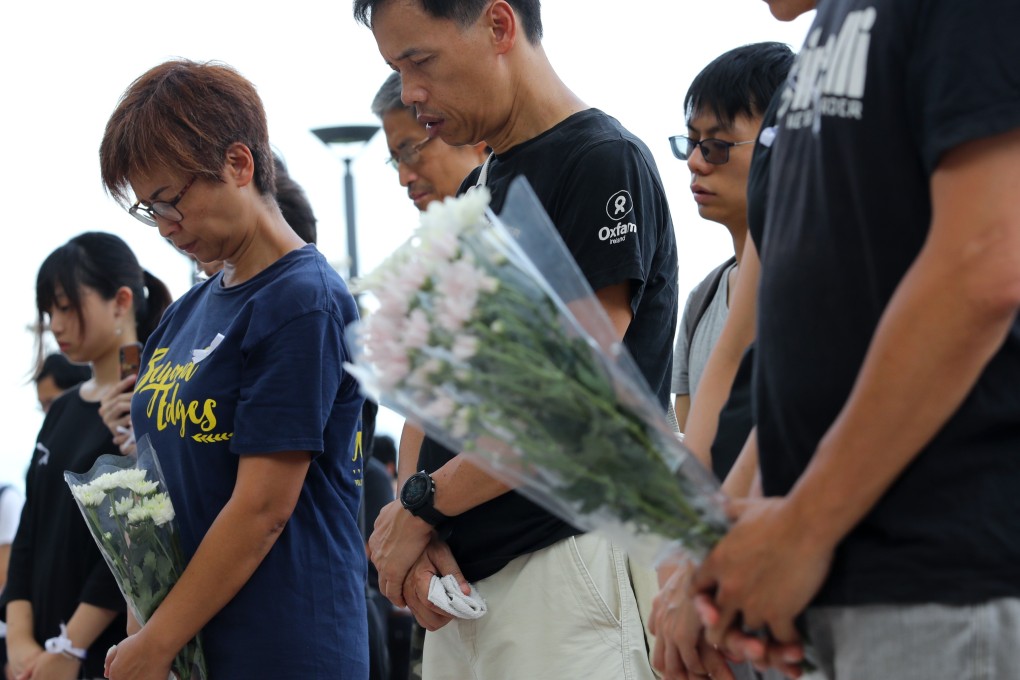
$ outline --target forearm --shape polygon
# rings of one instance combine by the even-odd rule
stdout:
[[[431,475],[436,483],[436,492],[434,506],[439,512],[449,516],[458,515],[506,493],[514,487],[503,483],[474,464],[465,455],[459,454]]]
[[[7,638],[9,642],[19,642],[29,640],[35,642],[34,631],[34,615],[32,609],[32,603],[28,600],[13,600],[8,602],[6,606]]]
[[[420,450],[424,437],[424,432],[409,421],[405,421],[399,441],[397,471],[398,469],[398,485],[402,486],[409,476],[418,471],[417,466]]]
[[[690,394],[677,394],[675,398],[675,413],[679,430],[683,434],[686,430],[691,403]]]
[[[734,291],[730,301],[730,309],[722,332],[707,361],[690,407],[686,425],[684,442],[707,467],[711,468],[711,447],[717,433],[719,416],[728,398],[743,355],[754,339],[756,334],[757,293],[760,271],[760,264],[753,240],[747,237]]]
[[[11,550],[11,544],[6,544],[4,545],[0,545],[0,592],[6,583],[9,561]]]
[[[179,580],[142,629],[140,635],[171,658],[217,613],[226,606],[248,581],[275,543],[285,524],[270,514],[255,514],[232,498],[218,515]]]
[[[757,434],[756,428],[752,428],[747,440],[738,457],[723,483],[722,490],[728,497],[735,498],[746,497],[750,495],[758,472],[758,457]]]
[[[84,603],[80,603],[71,617],[67,622],[67,637],[76,648],[88,649],[117,617],[119,612]],[[58,635],[60,631],[53,631],[50,637]]]

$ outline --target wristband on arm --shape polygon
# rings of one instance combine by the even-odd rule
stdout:
[[[79,661],[83,661],[87,658],[87,653],[86,649],[74,647],[72,642],[67,636],[67,625],[61,622],[60,627],[60,635],[46,640],[44,645],[46,652],[53,654],[62,654],[73,658]]]

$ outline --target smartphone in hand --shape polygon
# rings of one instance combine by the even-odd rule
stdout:
[[[121,379],[137,373],[140,367],[140,357],[142,349],[141,343],[133,343],[120,347],[120,375]]]

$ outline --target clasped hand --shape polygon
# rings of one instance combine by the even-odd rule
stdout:
[[[381,509],[368,544],[369,556],[378,571],[380,592],[396,606],[409,608],[420,624],[428,630],[437,630],[450,621],[452,617],[427,601],[432,576],[455,575],[464,594],[470,594],[470,590],[448,546],[437,538],[431,525],[412,515],[396,500]]]
[[[708,556],[693,577],[690,591],[705,631],[705,640],[736,660],[747,660],[759,667],[773,666],[792,677],[800,677],[803,657],[802,640],[794,622],[819,590],[830,568],[834,544],[818,539],[808,529],[807,520],[800,518],[787,498],[731,500],[727,510],[734,522],[733,527]],[[769,639],[762,639],[758,631],[768,631]]]

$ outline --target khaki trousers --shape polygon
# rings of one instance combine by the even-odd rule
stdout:
[[[453,620],[439,631],[426,633],[423,662],[423,680],[652,680],[655,676],[650,666],[647,643],[626,555],[600,534],[587,534],[563,540],[542,550],[515,559],[497,573],[474,584],[488,604],[488,613],[476,621]]]

